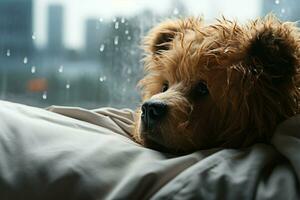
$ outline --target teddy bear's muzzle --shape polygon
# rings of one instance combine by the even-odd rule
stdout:
[[[142,112],[141,119],[145,129],[147,130],[151,130],[155,128],[156,126],[166,115],[168,107],[167,104],[161,101],[157,100],[148,100],[150,101],[146,101],[142,106]]]

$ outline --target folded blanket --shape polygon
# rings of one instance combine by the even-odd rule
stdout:
[[[88,110],[77,108],[52,106],[46,110],[8,102],[0,101],[0,199],[65,199],[192,199],[300,199],[299,189],[300,173],[300,116],[296,116],[282,123],[277,129],[271,144],[257,144],[252,147],[238,150],[232,149],[209,149],[182,156],[177,156],[161,153],[141,146],[130,139],[129,135],[133,125],[134,118],[133,111],[126,109],[119,110],[111,108],[102,108],[94,110]]]

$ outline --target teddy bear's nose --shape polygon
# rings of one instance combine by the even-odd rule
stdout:
[[[156,123],[164,117],[167,111],[167,104],[161,101],[155,100],[149,100],[151,101],[146,101],[142,106],[142,113],[141,117],[144,124],[148,129],[153,129],[156,124]]]

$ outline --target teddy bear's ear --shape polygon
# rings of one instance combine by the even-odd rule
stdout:
[[[170,49],[172,40],[180,33],[184,33],[186,29],[194,29],[201,25],[202,23],[202,19],[200,18],[186,18],[188,19],[167,20],[154,27],[144,39],[144,49],[147,53],[156,54],[161,54],[162,52]]]
[[[248,55],[250,55],[251,61],[255,72],[262,72],[266,74],[271,77],[272,82],[275,84],[280,84],[286,81],[291,79],[296,72],[296,70],[299,64],[300,54],[299,52],[300,42],[299,32],[295,25],[291,23],[283,23],[278,20],[273,16],[269,16],[261,22],[259,29],[255,31],[250,43]]]
[[[170,43],[174,38],[176,34],[180,31],[180,23],[177,21],[173,21],[169,20],[164,22],[153,28],[145,38],[144,41],[144,47],[145,51],[150,53],[159,54],[163,51],[168,50],[170,47]]]

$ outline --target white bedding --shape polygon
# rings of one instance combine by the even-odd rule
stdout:
[[[300,199],[300,116],[296,116],[286,121],[279,126],[272,140],[272,145],[257,144],[249,148],[239,150],[229,149],[211,149],[197,152],[183,156],[174,156],[147,149],[131,141],[128,135],[133,125],[133,112],[127,109],[120,110],[109,108],[102,108],[95,110],[86,110],[81,108],[55,107],[48,108],[50,111],[8,102],[0,101],[0,199],[44,199],[131,199],[255,199]]]

